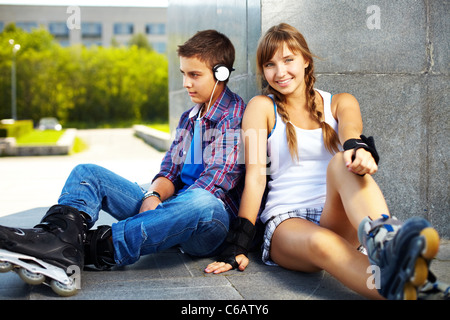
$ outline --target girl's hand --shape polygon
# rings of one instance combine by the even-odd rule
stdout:
[[[346,166],[350,172],[363,176],[365,174],[372,175],[378,171],[378,166],[375,161],[371,153],[362,148],[356,150],[352,149],[344,151],[344,158]]]
[[[221,262],[217,262],[217,261],[208,265],[204,271],[207,273],[212,273],[217,274],[228,271],[232,269],[232,267],[229,263]],[[235,257],[236,261],[239,265],[238,268],[240,271],[244,271],[246,267],[247,267],[249,263],[249,259],[243,254],[241,254]]]

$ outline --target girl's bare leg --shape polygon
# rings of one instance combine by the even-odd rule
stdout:
[[[375,299],[381,297],[376,289],[370,289],[367,284],[367,279],[371,276],[368,257],[356,250],[359,245],[357,230],[360,223],[367,216],[377,220],[382,214],[389,214],[385,200],[377,184],[369,174],[362,177],[348,171],[345,165],[342,153],[338,153],[330,162],[327,173],[327,197],[320,223],[320,227],[308,221],[300,219],[289,219],[279,225],[272,238],[271,257],[277,264],[286,268],[306,272],[311,272],[323,269],[330,273],[346,286],[366,297]]]
[[[311,222],[297,218],[292,218],[281,223],[274,232],[271,245],[271,259],[279,265],[288,269],[306,272],[315,272],[322,269],[327,271],[343,284],[351,289],[364,296],[373,299],[380,299],[381,297],[376,289],[370,289],[367,285],[367,280],[371,274],[366,272],[370,264],[366,256],[358,251],[343,238],[334,232],[325,228],[318,226]]]
[[[348,171],[345,165],[342,153],[338,153],[329,163],[327,174],[327,198],[321,218],[320,225],[334,231],[347,240],[354,246],[359,246],[359,242],[357,238],[357,230],[361,221],[368,216],[374,220],[380,218],[382,214],[389,215],[389,210],[383,195],[380,189],[373,178],[369,174],[362,177]]]

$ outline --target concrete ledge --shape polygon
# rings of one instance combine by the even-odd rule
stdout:
[[[66,129],[65,133],[61,137],[55,145],[17,146],[15,138],[9,138],[3,139],[0,143],[0,156],[27,156],[50,155],[68,155],[73,145],[76,134],[77,129]]]
[[[6,138],[0,138],[0,156],[4,156],[9,155],[15,152],[16,146],[16,139],[13,137],[8,137]]]
[[[134,125],[133,128],[135,132],[135,135],[144,140],[148,144],[157,149],[163,151],[169,150],[172,140],[170,134],[154,129],[148,127],[143,125]]]

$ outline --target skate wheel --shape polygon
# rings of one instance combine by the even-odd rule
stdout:
[[[439,250],[439,235],[435,229],[431,227],[430,227],[423,229],[420,234],[421,236],[425,238],[425,246],[422,251],[422,256],[427,259],[429,260],[435,257],[437,254]]]
[[[11,271],[14,267],[11,263],[2,261],[0,261],[0,273],[5,273]]]
[[[415,265],[414,274],[411,278],[410,280],[412,285],[417,287],[420,286],[426,282],[428,275],[428,267],[427,263],[424,259],[419,257],[416,261]]]
[[[23,268],[20,268],[18,272],[19,275],[22,280],[28,284],[33,285],[37,285],[42,283],[45,281],[45,277],[43,274],[35,273]]]
[[[406,283],[404,287],[404,289],[403,294],[404,292],[403,299],[406,300],[417,300],[417,290],[415,286],[410,283]]]
[[[77,290],[76,285],[74,281],[71,282],[71,284],[67,285],[55,280],[50,281],[50,285],[53,291],[57,294],[61,296],[68,297],[76,294]]]

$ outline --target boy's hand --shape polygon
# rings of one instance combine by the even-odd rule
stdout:
[[[162,202],[156,197],[152,196],[145,199],[142,204],[139,213],[140,213],[151,210],[153,210]]]
[[[217,261],[208,265],[204,271],[207,273],[212,273],[217,274],[231,270],[233,268],[229,263],[221,262],[217,262]],[[241,254],[235,257],[236,261],[238,264],[238,268],[240,271],[244,271],[246,267],[247,267],[249,263],[249,259],[243,254]]]

